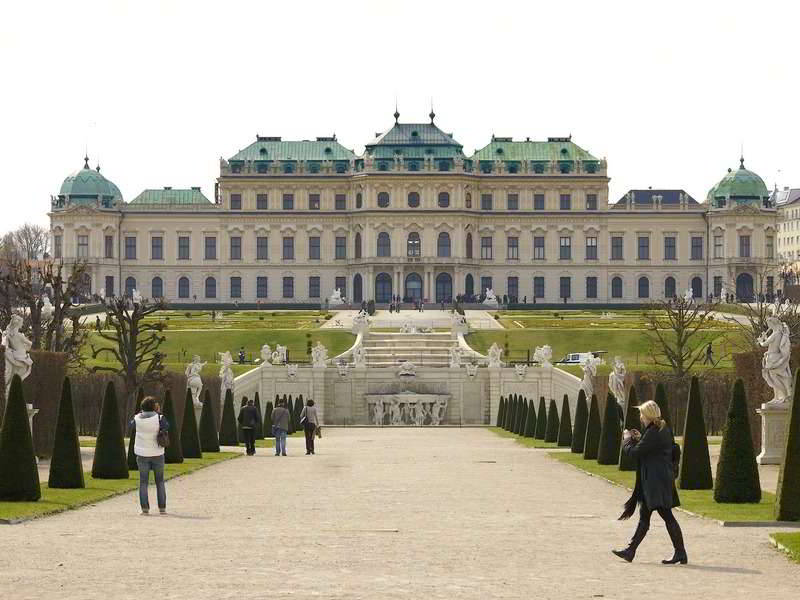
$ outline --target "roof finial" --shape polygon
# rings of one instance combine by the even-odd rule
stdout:
[[[431,97],[431,110],[429,114],[430,120],[432,125],[434,123],[435,113],[433,107],[433,102]]]
[[[85,162],[84,169],[89,169],[89,163],[88,150],[85,154],[84,158]]]
[[[744,169],[743,147],[743,142],[740,147],[740,169]]]
[[[400,115],[398,109],[397,96],[395,99],[395,110],[394,114],[395,122],[397,125]]]

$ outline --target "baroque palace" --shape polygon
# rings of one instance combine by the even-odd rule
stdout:
[[[447,302],[460,295],[478,299],[487,290],[532,304],[624,304],[678,295],[690,288],[696,298],[734,293],[741,299],[772,292],[776,262],[777,214],[763,179],[740,164],[726,173],[701,203],[680,189],[636,189],[609,203],[607,164],[563,136],[537,141],[497,137],[468,157],[456,139],[433,123],[400,123],[397,111],[393,127],[368,142],[361,156],[346,148],[333,136],[302,142],[262,136],[221,164],[212,200],[199,189],[147,189],[126,203],[118,187],[85,160],[84,167],[66,178],[50,206],[53,258],[89,263],[85,292],[109,295],[139,291],[143,296],[162,297],[174,303],[321,304],[337,287],[348,301],[387,303],[397,294],[407,301]]]

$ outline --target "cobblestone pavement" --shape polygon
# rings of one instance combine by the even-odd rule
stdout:
[[[626,564],[610,554],[610,547],[625,545],[635,524],[614,521],[627,492],[548,458],[545,451],[527,449],[482,429],[328,429],[315,457],[304,457],[301,438],[289,439],[289,458],[275,458],[269,449],[168,482],[169,516],[138,516],[136,494],[128,494],[80,510],[0,529],[0,598],[12,600],[52,598],[108,599],[281,598],[550,599],[609,598],[796,599],[800,568],[772,549],[765,529],[724,529],[709,521],[680,514],[691,562],[688,567],[665,567],[659,561],[672,551],[665,531],[657,516],[635,563]]]

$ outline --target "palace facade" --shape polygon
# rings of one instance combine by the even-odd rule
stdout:
[[[632,189],[616,202],[609,203],[607,164],[563,136],[540,141],[496,137],[469,157],[455,138],[435,125],[433,112],[427,123],[401,123],[396,112],[394,126],[369,142],[360,156],[341,145],[335,136],[300,142],[263,136],[221,163],[212,199],[197,189],[147,189],[126,203],[118,187],[85,160],[84,167],[66,178],[50,206],[53,258],[89,263],[85,292],[111,295],[138,290],[143,296],[162,297],[174,303],[321,304],[338,287],[349,301],[389,302],[395,294],[409,300],[448,301],[458,295],[479,297],[487,289],[531,304],[624,304],[677,295],[690,287],[696,297],[736,292],[741,299],[774,287],[777,215],[764,181],[741,163],[718,182],[701,203],[682,190]]]

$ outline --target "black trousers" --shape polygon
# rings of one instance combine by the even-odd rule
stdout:
[[[670,508],[658,508],[655,509],[663,520],[675,550],[685,552],[684,542],[681,529]],[[654,511],[643,504],[640,506],[639,521],[636,530],[630,544],[635,550],[645,537],[650,527],[651,516]]]
[[[316,425],[307,421],[304,424],[304,431],[305,435],[306,449],[307,453],[313,454],[315,450],[314,444],[315,440]]]
[[[255,454],[255,432],[254,428],[244,428],[243,426],[242,430],[244,441],[246,448],[247,454],[251,455]]]

